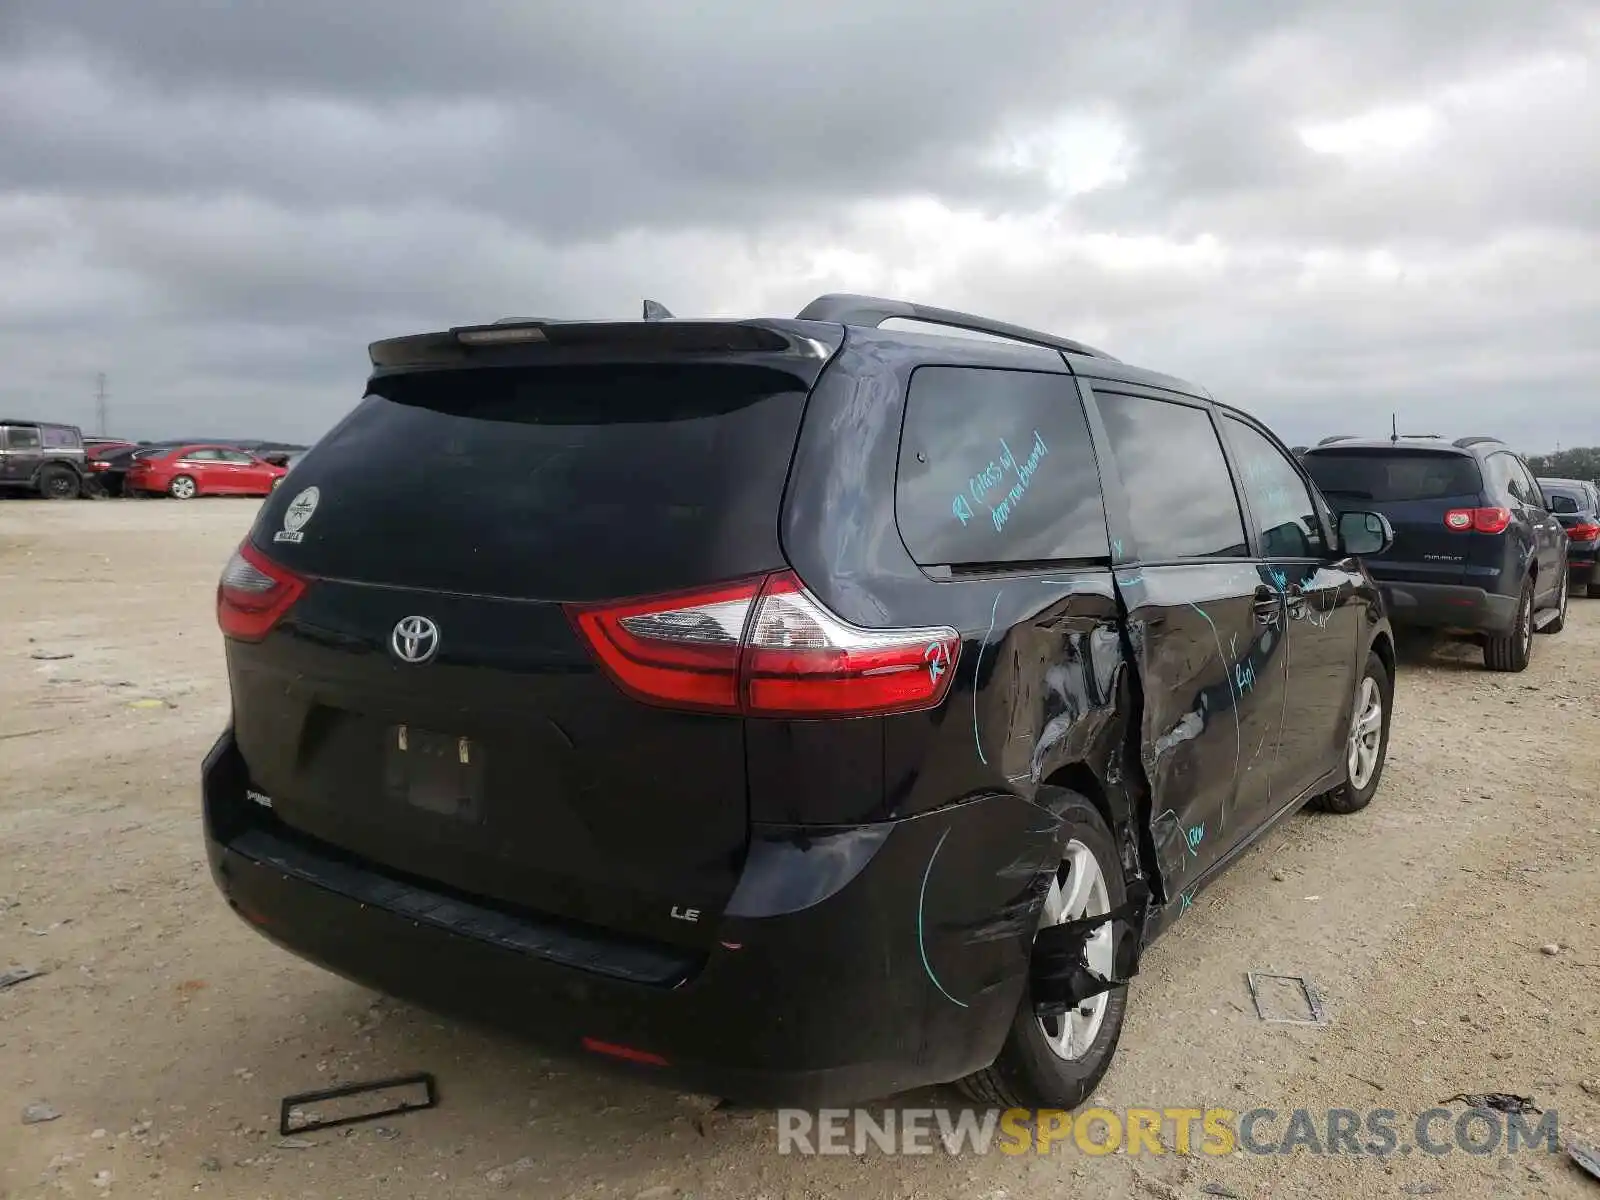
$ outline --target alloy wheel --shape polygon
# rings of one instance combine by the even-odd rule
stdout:
[[[1383,724],[1383,701],[1377,682],[1370,674],[1363,678],[1353,710],[1347,741],[1347,767],[1350,787],[1355,791],[1362,791],[1370,782],[1379,762]]]
[[[1074,840],[1067,845],[1064,858],[1046,898],[1041,926],[1057,925],[1091,916],[1103,916],[1111,910],[1105,873],[1092,851],[1080,841]],[[1104,991],[1065,1013],[1037,1018],[1049,1049],[1058,1057],[1072,1062],[1086,1055],[1103,1026],[1110,993]],[[1114,966],[1112,922],[1101,924],[1085,941],[1085,956],[1089,969],[1105,978],[1112,977]]]

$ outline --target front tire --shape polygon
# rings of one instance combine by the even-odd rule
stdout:
[[[1311,806],[1322,811],[1344,815],[1364,809],[1377,791],[1386,760],[1393,692],[1393,684],[1386,666],[1376,653],[1369,652],[1365,668],[1357,685],[1347,732],[1346,753],[1347,779],[1341,786],[1312,799]]]
[[[186,475],[178,475],[171,480],[167,489],[168,495],[174,499],[185,500],[192,499],[200,493],[196,482],[193,478]]]
[[[1531,580],[1524,584],[1512,630],[1505,635],[1488,637],[1484,643],[1484,660],[1487,669],[1505,672],[1522,672],[1530,663],[1532,641],[1533,585]]]
[[[959,1081],[958,1087],[973,1101],[998,1107],[1078,1108],[1089,1098],[1111,1065],[1123,1026],[1127,989],[1125,984],[1093,998],[1061,1017],[1041,1018],[1034,1013],[1031,987],[1025,989],[1001,1052],[992,1065]],[[1041,926],[1112,911],[1126,902],[1126,888],[1119,856],[1106,823],[1089,799],[1064,789],[1043,801],[1062,814],[1062,860],[1041,917]],[[1113,926],[1108,922],[1091,936],[1085,950],[1091,968],[1106,977],[1114,973]]]

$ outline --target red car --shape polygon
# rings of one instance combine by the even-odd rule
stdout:
[[[217,445],[190,444],[137,456],[129,467],[124,482],[124,493],[164,493],[176,499],[189,499],[201,495],[238,495],[263,496],[271,492],[286,473],[285,469],[266,462],[240,449]]]

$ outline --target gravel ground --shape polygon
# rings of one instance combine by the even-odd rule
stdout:
[[[215,575],[255,509],[247,500],[0,504],[0,966],[31,965],[47,973],[0,992],[0,1197],[80,1195],[394,1198],[428,1196],[1056,1198],[1081,1191],[1104,1196],[1600,1196],[1600,1186],[1557,1153],[1342,1156],[1084,1155],[1069,1144],[1052,1154],[779,1156],[775,1115],[711,1112],[711,1101],[620,1080],[375,996],[273,948],[226,911],[205,870],[197,816],[197,764],[227,716],[226,686],[211,606]],[[1394,1110],[1403,1135],[1416,1115],[1455,1093],[1516,1092],[1557,1113],[1561,1136],[1600,1144],[1600,602],[1575,601],[1566,632],[1540,639],[1524,675],[1488,675],[1471,648],[1412,646],[1404,651],[1389,767],[1374,805],[1352,818],[1297,815],[1252,850],[1151,952],[1133,990],[1121,1053],[1097,1100],[1104,1106]],[[275,1130],[280,1095],[418,1068],[438,1074],[444,1101],[436,1110],[283,1142]],[[1291,972],[1312,980],[1327,1004],[1324,1027],[1263,1024],[1250,1007],[1246,971]],[[900,1107],[959,1103],[944,1091],[895,1100]]]

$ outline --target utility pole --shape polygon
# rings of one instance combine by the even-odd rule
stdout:
[[[108,408],[107,375],[100,371],[97,375],[96,400],[96,413],[97,431],[100,436],[105,436],[108,431],[107,426]]]

